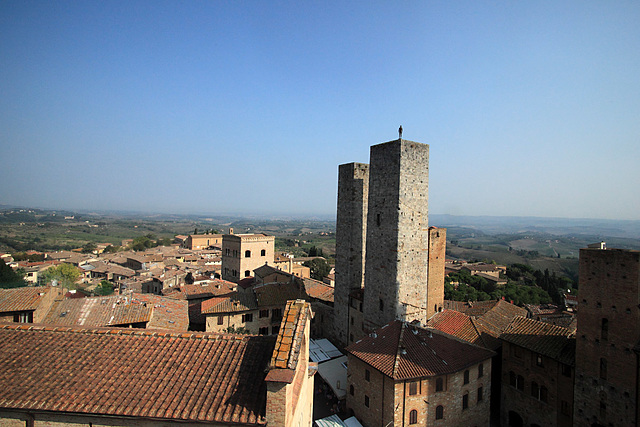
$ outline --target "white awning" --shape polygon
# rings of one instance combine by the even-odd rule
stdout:
[[[347,381],[347,356],[341,356],[341,357],[318,364],[318,373],[322,378],[331,388],[335,396],[339,399],[343,399],[346,397]]]

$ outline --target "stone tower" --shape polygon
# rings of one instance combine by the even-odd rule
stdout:
[[[365,250],[367,219],[367,207],[369,180],[369,165],[360,163],[351,163],[339,165],[336,231],[336,271],[334,295],[334,327],[336,338],[341,344],[346,345],[350,327],[349,318],[349,295],[352,291],[361,289],[364,284]]]
[[[427,319],[427,284],[429,231],[428,226],[428,171],[429,145],[401,139],[372,146],[370,152],[369,189],[366,240],[366,257],[364,303],[364,330],[371,330],[397,319],[408,321],[418,320],[424,324]]]
[[[638,359],[640,336],[640,250],[605,249],[603,244],[580,250],[579,265],[579,282],[576,345],[574,402],[574,426],[637,425],[640,421],[639,391],[640,377],[640,363]]]

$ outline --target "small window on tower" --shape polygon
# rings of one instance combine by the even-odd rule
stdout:
[[[383,299],[379,299],[379,310],[382,311],[383,311],[384,305]]]
[[[376,220],[377,226],[380,226],[381,224],[381,215],[378,213],[376,216]]]

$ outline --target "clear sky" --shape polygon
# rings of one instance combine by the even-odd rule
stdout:
[[[369,161],[369,146],[397,138],[397,128],[402,123],[406,139],[430,144],[430,212],[463,215],[498,215],[640,219],[640,1],[400,1],[290,1],[0,1],[0,203],[37,207],[99,210],[110,209],[178,213],[335,214],[338,164]]]

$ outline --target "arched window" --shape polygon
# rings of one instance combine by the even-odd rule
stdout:
[[[267,250],[263,249],[261,251],[261,256],[266,256],[266,251]]]
[[[246,250],[245,252],[245,256],[246,258],[250,258],[251,256],[251,252],[250,250]]]
[[[436,407],[436,420],[443,419],[444,417],[444,409],[442,405],[440,405]]]
[[[444,390],[443,383],[443,378],[437,378],[436,381],[436,392],[440,392]]]
[[[411,410],[409,416],[409,424],[417,424],[417,410],[413,409],[415,410]]]
[[[469,401],[469,397],[468,393],[466,393],[463,395],[462,402],[462,408],[463,410],[468,408],[469,404],[468,406]]]
[[[352,395],[353,397],[354,393],[354,386],[352,385],[350,385],[350,390],[349,388],[350,395]]]

